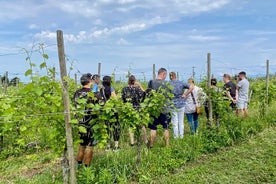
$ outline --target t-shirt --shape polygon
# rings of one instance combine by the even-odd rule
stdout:
[[[153,79],[155,80],[151,80],[148,84],[148,88],[153,89],[157,91],[161,88],[166,89],[167,89],[167,84],[166,84],[167,82],[163,80],[159,79]]]
[[[77,90],[74,95],[74,100],[75,106],[77,110],[83,110],[85,111],[85,115],[82,116],[84,117],[75,117],[79,120],[79,124],[83,124],[87,126],[88,126],[91,120],[97,116],[91,114],[92,109],[91,108],[86,106],[84,108],[86,109],[78,109],[79,107],[79,99],[87,99],[87,104],[93,104],[97,103],[96,101],[91,98],[88,94],[92,90],[89,88],[83,88],[78,90]]]
[[[242,79],[244,80],[239,81],[237,85],[239,87],[238,96],[238,101],[243,101],[248,102],[249,86],[250,85],[248,80],[246,79]]]
[[[224,90],[230,92],[231,97],[235,99],[236,95],[236,85],[231,81],[227,82],[229,83],[225,83],[224,88]]]
[[[172,80],[174,81],[170,81],[170,85],[173,86],[173,90],[171,92],[174,96],[173,100],[175,107],[175,108],[179,109],[184,107],[185,106],[185,102],[183,98],[182,97],[184,90],[185,89],[189,89],[189,85],[180,81],[176,80]]]
[[[169,83],[164,80],[158,79],[153,79],[155,80],[151,80],[148,84],[148,88],[151,90],[155,90],[159,93],[163,94],[166,97],[167,101],[165,107],[164,105],[163,113],[169,113],[171,111],[170,104],[171,104],[170,102],[171,100],[168,94],[169,94],[170,90],[169,89]]]
[[[135,108],[139,108],[140,104],[143,100],[145,97],[145,92],[143,92],[140,88],[136,87],[126,86],[128,87],[124,87],[122,91],[122,98],[124,102],[125,103],[129,102],[132,103],[133,107]]]
[[[92,90],[92,92],[98,92],[98,84],[94,84]]]

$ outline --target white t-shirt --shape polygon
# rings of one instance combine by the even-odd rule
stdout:
[[[239,87],[238,94],[238,101],[241,101],[248,102],[249,87],[250,85],[248,80],[246,79],[242,79],[244,80],[239,81],[237,85]]]

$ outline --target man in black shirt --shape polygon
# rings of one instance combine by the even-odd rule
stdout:
[[[236,90],[236,85],[232,82],[231,77],[229,74],[224,74],[223,76],[223,80],[225,84],[224,85],[224,90],[226,95],[229,99],[230,101],[231,99],[231,102],[230,107],[231,105],[232,109],[235,109],[236,108],[237,98],[236,93],[237,95]]]
[[[94,104],[95,102],[89,94],[90,92],[91,94],[92,80],[92,75],[88,73],[83,75],[80,80],[83,87],[75,92],[74,97],[75,106],[77,110],[84,111],[84,114],[80,115],[76,115],[76,117],[79,121],[79,126],[83,127],[85,128],[85,132],[79,132],[81,141],[77,157],[78,164],[80,167],[84,161],[85,166],[89,166],[92,159],[93,153],[93,146],[95,146],[96,142],[94,139],[93,134],[92,128],[91,121],[94,117],[91,112],[92,111],[91,107],[88,107],[89,104]],[[80,101],[78,101],[82,99],[86,99],[86,104],[83,105]]]
[[[154,118],[154,122],[148,125],[151,130],[150,135],[150,140],[149,147],[152,148],[154,144],[156,137],[157,131],[157,127],[160,123],[161,124],[164,130],[165,147],[169,145],[169,124],[171,120],[169,116],[169,112],[164,112],[159,115],[159,117]],[[158,74],[157,79],[151,80],[148,85],[148,88],[154,90],[158,91],[156,92],[161,92],[160,89],[161,88],[168,90],[168,84],[166,84],[165,80],[167,76],[167,70],[164,68],[160,68],[158,72]]]

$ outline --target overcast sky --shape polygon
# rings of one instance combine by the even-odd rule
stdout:
[[[49,56],[48,66],[58,66],[56,40],[56,30],[61,29],[64,33],[66,55],[73,64],[74,69],[71,73],[79,72],[84,73],[89,72],[93,73],[97,72],[97,63],[102,62],[102,74],[111,74],[115,69],[118,76],[122,76],[130,69],[132,73],[138,76],[146,75],[147,79],[151,79],[152,64],[156,64],[157,68],[162,67],[179,72],[182,80],[192,76],[192,67],[195,66],[196,78],[206,76],[206,56],[209,51],[212,55],[212,73],[219,78],[224,73],[234,74],[244,69],[251,76],[265,74],[265,63],[267,59],[271,59],[271,73],[276,73],[276,20],[276,0],[91,0],[73,1],[65,0],[61,1],[51,0],[0,0],[0,76],[7,70],[12,76],[18,76],[22,78],[25,71],[28,67],[22,48],[30,50],[32,46],[41,43],[46,45],[45,51]],[[39,63],[43,60],[35,52],[32,57],[33,62]]]

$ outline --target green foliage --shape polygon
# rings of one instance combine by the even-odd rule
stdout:
[[[115,123],[118,117],[123,129],[124,136],[130,127],[135,132],[136,138],[141,136],[141,127],[146,126],[151,122],[153,117],[157,117],[161,113],[169,110],[173,108],[170,99],[173,96],[167,91],[161,89],[161,94],[153,90],[142,103],[139,110],[133,108],[132,104],[128,103],[123,103],[120,96],[120,89],[127,84],[123,83],[115,83],[115,88],[119,96],[112,98],[104,104],[89,105],[93,113],[98,116],[89,123],[94,124],[93,128],[95,137],[99,143],[96,149],[97,153],[93,161],[92,167],[79,170],[78,175],[78,179],[79,183],[127,183],[132,182],[149,183],[153,180],[161,175],[165,176],[170,174],[187,162],[197,160],[202,154],[213,153],[226,146],[233,145],[249,138],[269,127],[276,125],[275,116],[275,107],[276,81],[273,77],[270,82],[269,92],[266,96],[265,89],[264,80],[260,79],[255,81],[251,81],[251,87],[253,94],[250,105],[252,114],[247,118],[235,117],[233,110],[229,109],[230,101],[226,99],[223,93],[212,90],[206,92],[212,95],[208,100],[212,100],[214,115],[214,121],[213,126],[209,128],[205,128],[203,117],[200,118],[200,134],[196,136],[188,135],[182,140],[172,140],[169,148],[162,148],[162,140],[158,140],[155,148],[149,150],[143,145],[140,150],[129,149],[124,144],[125,149],[118,153],[101,153],[101,148],[105,147],[108,140],[106,122]],[[35,152],[39,153],[49,149],[54,155],[62,153],[65,145],[64,114],[62,100],[62,87],[60,82],[53,79],[55,70],[47,68],[47,59],[50,57],[44,53],[43,45],[40,45],[41,55],[43,60],[41,64],[37,66],[31,61],[31,52],[26,51],[26,60],[29,65],[29,69],[24,74],[31,77],[32,82],[16,87],[10,86],[6,95],[0,93],[0,136],[4,137],[0,157],[5,158],[8,156],[16,156],[25,152],[30,153]],[[86,99],[80,99],[76,110],[72,102],[71,111],[73,116],[71,123],[73,125],[74,139],[75,144],[79,143],[78,132],[85,132],[86,128],[78,126],[78,117],[82,117],[85,113]],[[70,91],[72,97],[75,90],[75,85],[72,79],[66,78]],[[35,76],[32,72],[41,69],[47,72],[47,76]],[[35,142],[40,143],[32,149],[26,151],[26,145],[31,142]],[[37,156],[30,156],[30,159],[37,160]],[[137,161],[139,157],[142,158],[138,167]],[[95,98],[91,92],[90,97]],[[50,159],[45,157],[45,162]],[[123,144],[127,143],[124,139]]]

